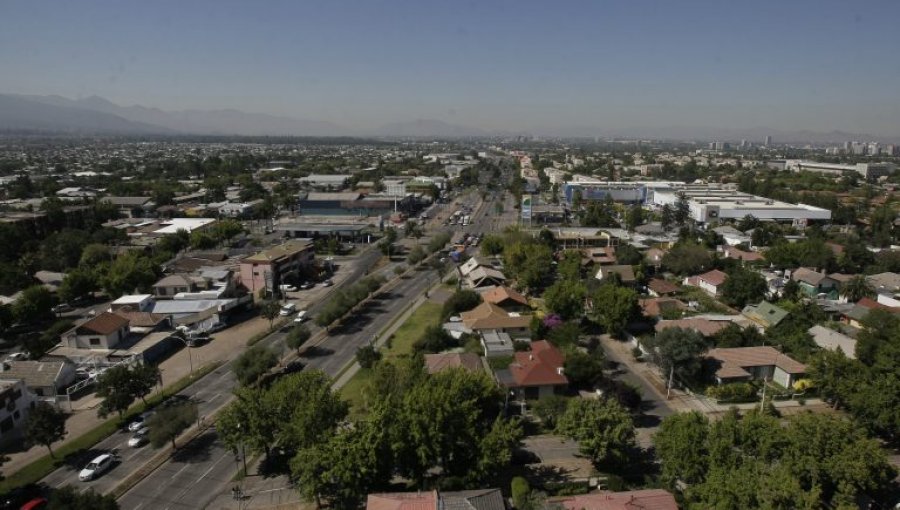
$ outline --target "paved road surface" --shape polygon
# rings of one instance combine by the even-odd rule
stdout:
[[[152,509],[173,509],[202,508],[228,488],[229,481],[236,471],[235,457],[216,440],[214,431],[209,431],[198,439],[192,451],[172,458],[120,498],[119,505],[123,510]],[[360,311],[355,320],[335,329],[309,356],[304,358],[310,368],[319,368],[334,377],[354,356],[357,348],[366,344],[410,303],[438,278],[433,271],[420,271],[411,278],[400,280],[399,284],[371,301]],[[286,353],[287,349],[283,341],[285,334],[279,332],[267,338],[266,343]],[[223,391],[230,391],[233,382],[222,387]]]

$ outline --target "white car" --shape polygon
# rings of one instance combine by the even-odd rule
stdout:
[[[127,442],[128,446],[134,448],[139,447],[146,443],[148,439],[149,428],[145,426],[135,431],[133,436]]]
[[[132,432],[136,432],[141,429],[145,427],[146,422],[153,414],[152,410],[139,415],[135,417],[133,421],[128,424],[128,430]]]
[[[296,292],[297,290],[296,286],[290,285],[280,285],[279,287],[282,292]]]
[[[102,454],[95,458],[83,469],[79,473],[79,480],[84,481],[89,481],[99,476],[110,468],[114,459],[113,455],[109,454]]]
[[[285,317],[293,314],[296,310],[296,304],[290,303],[282,306],[279,312],[279,315]]]
[[[306,321],[308,318],[308,314],[306,310],[302,310],[298,312],[296,317],[295,317],[293,322],[297,323],[301,323]]]

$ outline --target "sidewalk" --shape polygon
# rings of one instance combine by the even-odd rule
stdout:
[[[294,488],[287,484],[286,477],[281,476],[270,478],[265,478],[258,476],[248,476],[240,482],[236,482],[234,486],[239,486],[243,493],[243,498],[239,500],[235,499],[230,491],[220,494],[205,508],[228,510],[264,509],[275,510],[286,510],[311,509],[315,508],[315,504],[305,502],[298,491]]]

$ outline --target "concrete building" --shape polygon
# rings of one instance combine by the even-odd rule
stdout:
[[[803,204],[793,204],[740,192],[736,190],[711,187],[700,189],[687,187],[682,189],[656,190],[652,195],[653,204],[661,207],[665,205],[673,206],[682,199],[688,204],[690,218],[699,223],[726,220],[739,220],[749,215],[761,220],[767,220],[781,222],[792,222],[795,226],[804,227],[811,221],[828,221],[831,217],[830,210]]]
[[[128,335],[129,321],[119,315],[109,312],[103,312],[66,332],[62,336],[62,342],[66,347],[84,349],[113,349]]]
[[[781,170],[786,170],[796,172],[804,171],[834,175],[841,175],[846,172],[855,173],[866,179],[872,179],[883,176],[892,174],[896,169],[896,165],[888,162],[859,163],[853,164],[844,164],[828,163],[805,160],[793,159],[788,160],[774,160],[767,163],[770,168]]]
[[[6,446],[16,441],[20,441],[23,433],[22,428],[26,419],[35,402],[35,397],[21,379],[6,378],[4,374],[0,374],[0,396],[0,446]]]
[[[344,189],[351,178],[351,174],[338,174],[332,175],[316,174],[312,174],[308,176],[300,178],[299,181],[302,184],[313,188],[322,189],[337,190]]]
[[[268,292],[272,292],[289,277],[299,278],[302,274],[312,268],[314,261],[314,245],[310,239],[294,239],[241,260],[240,269],[241,282],[251,293],[256,294],[259,290],[264,289]]]

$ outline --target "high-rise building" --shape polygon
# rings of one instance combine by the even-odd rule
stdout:
[[[764,145],[767,147],[771,145],[772,141],[772,137],[770,136],[766,136],[765,138]]]
[[[845,153],[850,153],[851,151],[851,142],[849,141],[845,141],[843,147]]]
[[[884,151],[886,155],[891,156],[897,156],[898,154],[898,148],[895,144],[890,144],[886,146]]]

